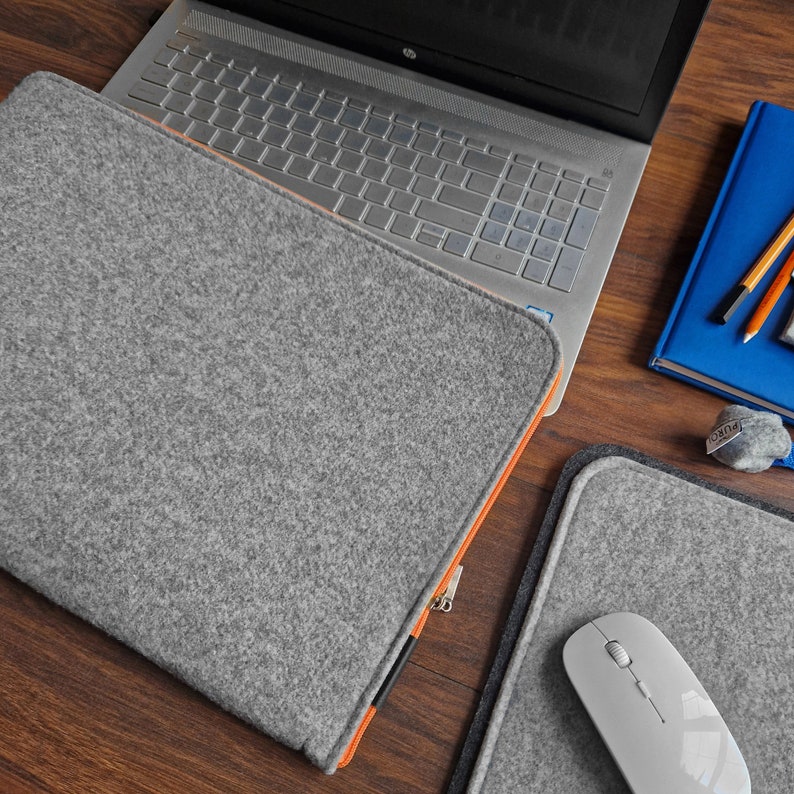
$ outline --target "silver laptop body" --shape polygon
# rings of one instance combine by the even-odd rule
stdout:
[[[599,295],[651,148],[649,136],[644,140],[531,109],[525,105],[409,68],[422,55],[407,42],[402,50],[403,65],[365,55],[196,0],[174,0],[105,88],[103,94],[236,160],[249,169],[476,284],[548,319],[560,337],[566,366],[549,414],[558,407]],[[697,26],[668,69],[667,95],[656,101],[661,116]]]

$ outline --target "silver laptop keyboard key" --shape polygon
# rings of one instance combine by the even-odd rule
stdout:
[[[366,202],[350,196],[346,196],[339,205],[338,212],[345,217],[356,221],[361,220],[367,208]]]
[[[283,127],[287,127],[291,124],[295,117],[295,113],[287,109],[288,108],[277,106],[279,107],[273,107],[267,118],[268,124],[275,124]]]
[[[320,122],[316,119],[306,115],[299,114],[293,123],[292,128],[294,131],[299,132],[308,136],[313,136],[320,126]]]
[[[364,197],[373,204],[384,205],[387,203],[392,194],[392,190],[388,186],[375,182],[370,182],[365,190]]]
[[[397,167],[393,167],[386,179],[386,183],[395,188],[405,190],[409,187],[413,179],[413,174],[409,171]]]
[[[474,151],[468,151],[463,159],[462,164],[469,168],[489,174],[493,176],[500,176],[505,167],[505,161],[498,157],[483,153]]]
[[[260,137],[267,126],[262,122],[246,115],[242,120],[237,131],[244,136],[255,139]]]
[[[501,223],[508,224],[510,223],[515,212],[515,207],[506,203],[496,201],[488,214],[491,219]]]
[[[166,46],[160,50],[160,51],[153,59],[153,63],[167,67],[171,65],[177,56],[177,53],[172,49]]]
[[[517,204],[521,199],[522,190],[514,185],[503,185],[499,190],[499,198],[507,204]]]
[[[497,245],[499,245],[504,241],[508,227],[502,224],[499,224],[492,221],[489,221],[485,223],[480,235],[482,239]]]
[[[234,130],[241,119],[240,114],[226,108],[222,108],[218,112],[214,120],[215,125],[225,130]]]
[[[220,76],[224,70],[221,65],[206,61],[201,63],[195,73],[196,76],[203,80],[210,82],[215,82]]]
[[[572,202],[576,201],[579,194],[580,186],[578,183],[564,179],[556,186],[555,195],[559,198],[566,201]]]
[[[405,147],[409,146],[415,135],[413,129],[409,127],[395,126],[387,138],[392,142]]]
[[[340,154],[336,164],[345,171],[349,171],[354,174],[357,174],[365,161],[363,157],[356,152],[345,151]]]
[[[554,242],[540,238],[537,238],[532,248],[532,255],[540,259],[549,262],[553,262],[558,247]]]
[[[292,102],[291,107],[295,110],[305,114],[309,114],[313,112],[319,103],[319,100],[314,96],[305,92],[298,92],[295,96]]]
[[[582,252],[566,247],[561,252],[549,282],[549,286],[568,292],[570,292],[572,288],[582,260]]]
[[[367,161],[361,173],[368,178],[375,181],[382,181],[388,172],[389,167],[386,163],[379,161],[371,161]]]
[[[202,82],[194,93],[194,96],[205,101],[213,103],[217,102],[224,92],[223,88],[213,83],[206,82]]]
[[[331,164],[335,161],[341,149],[326,142],[318,142],[312,153],[312,158],[322,163]]]
[[[313,161],[307,158],[299,156],[295,156],[287,168],[287,172],[301,179],[309,180],[312,173],[317,166]]]
[[[251,140],[244,140],[238,152],[239,156],[248,160],[256,162],[260,160],[267,149],[267,147],[257,141]]]
[[[550,194],[553,190],[556,183],[556,179],[553,175],[539,172],[537,172],[532,179],[531,186],[533,190],[546,194]]]
[[[478,173],[472,173],[468,180],[467,185],[468,189],[487,196],[492,196],[499,183],[498,180],[493,177]]]
[[[200,100],[195,100],[188,112],[191,117],[199,121],[209,122],[218,110],[216,105]]]
[[[373,117],[365,125],[364,130],[366,133],[375,137],[381,138],[385,138],[391,127],[390,123],[383,118]]]
[[[416,152],[406,149],[398,149],[393,155],[391,159],[392,165],[411,170],[418,161],[419,156]]]
[[[408,214],[412,213],[418,202],[416,197],[401,191],[395,191],[388,205],[397,211]]]
[[[596,210],[600,210],[602,206],[605,197],[605,193],[601,191],[588,188],[582,193],[581,204],[586,207]]]
[[[170,94],[164,105],[171,112],[178,114],[185,114],[191,106],[193,101],[191,97],[181,94]]]
[[[287,150],[296,154],[304,156],[308,155],[314,145],[313,139],[299,133],[293,133],[286,146]]]
[[[313,180],[318,183],[330,187],[335,187],[341,175],[339,170],[328,165],[320,165],[315,173]]]
[[[341,115],[343,111],[343,107],[340,103],[323,100],[314,114],[318,117],[325,120],[335,122]]]
[[[365,219],[365,223],[373,227],[383,230],[387,229],[394,215],[395,214],[381,206],[372,206],[367,213]]]
[[[531,234],[517,230],[512,230],[506,242],[506,246],[512,250],[517,251],[525,254],[528,250],[533,238]]]
[[[267,93],[270,87],[271,83],[264,79],[257,77],[253,77],[248,80],[243,89],[245,94],[259,98],[263,98]]]
[[[199,143],[209,144],[212,140],[217,131],[213,126],[201,121],[195,121],[190,128],[190,137]]]
[[[294,95],[294,90],[289,87],[281,85],[273,85],[267,96],[268,101],[281,105],[287,106]]]
[[[509,167],[506,177],[508,181],[517,185],[525,186],[528,182],[532,173],[531,168],[517,164]]]
[[[403,215],[398,215],[392,224],[391,229],[392,232],[402,237],[410,239],[415,233],[420,223],[414,218]]]
[[[175,59],[171,65],[171,68],[179,72],[183,72],[187,74],[192,74],[201,65],[202,61],[194,56],[187,54],[182,54]]]
[[[416,241],[432,248],[440,248],[443,240],[443,236],[427,231],[423,228],[416,237]]]
[[[443,142],[437,153],[438,157],[446,161],[453,163],[458,163],[465,150],[463,147],[458,144],[450,142]]]
[[[274,147],[280,148],[284,146],[289,137],[290,134],[287,130],[277,126],[268,125],[262,137],[262,140]]]
[[[435,195],[439,185],[438,181],[424,176],[418,176],[412,187],[412,192],[422,197],[432,199]]]
[[[571,202],[558,199],[553,199],[549,207],[548,212],[550,217],[563,222],[567,222],[571,216],[573,209],[573,205]]]
[[[598,213],[593,210],[583,207],[579,207],[576,211],[565,241],[570,245],[581,249],[585,249],[588,243],[598,217]]]
[[[515,221],[515,226],[523,231],[534,232],[537,228],[541,218],[541,215],[535,212],[524,210],[520,210]]]
[[[517,274],[524,259],[521,254],[483,242],[478,242],[473,249],[471,256],[474,261],[510,273]]]
[[[550,269],[550,264],[546,262],[531,257],[527,259],[526,264],[522,273],[522,277],[540,284],[545,282]]]
[[[172,70],[156,64],[151,64],[141,74],[142,79],[160,86],[167,87],[175,76]]]
[[[431,202],[423,199],[416,210],[417,217],[430,221],[445,227],[469,234],[473,234],[476,230],[480,221],[479,217]]]
[[[223,107],[235,111],[239,111],[246,102],[246,97],[241,94],[227,90],[224,90],[219,100],[219,104]]]
[[[167,89],[152,83],[140,81],[133,86],[129,93],[131,97],[150,104],[160,106],[167,98],[170,95]]]
[[[441,162],[432,157],[426,156],[422,156],[417,163],[414,169],[419,173],[432,178],[437,178],[439,175],[443,166]]]
[[[414,141],[413,144],[413,148],[417,151],[427,154],[434,154],[439,147],[441,143],[437,137],[427,134],[422,134],[420,133]]]
[[[339,123],[343,126],[358,130],[363,126],[368,116],[363,111],[348,108],[342,115],[339,120]]]
[[[357,175],[348,173],[343,176],[338,186],[341,191],[352,196],[360,196],[366,186],[367,180]]]
[[[182,134],[187,134],[192,123],[191,119],[183,115],[170,113],[164,122],[168,127]]]
[[[218,80],[218,83],[224,87],[236,90],[241,88],[247,79],[246,75],[242,73],[227,69],[224,72]]]
[[[235,151],[240,144],[242,140],[239,136],[231,132],[225,130],[221,130],[213,141],[213,147],[228,154],[234,154]]]
[[[439,193],[439,201],[445,204],[459,208],[478,215],[483,213],[488,205],[488,200],[482,196],[470,193],[460,188],[446,184]]]
[[[269,147],[262,160],[263,163],[279,171],[284,171],[286,168],[291,158],[290,154],[279,149],[276,149]]]
[[[445,164],[440,178],[445,182],[458,186],[462,186],[470,172],[466,169],[454,164]]]
[[[540,229],[540,235],[545,238],[557,241],[561,240],[565,231],[565,223],[559,221],[552,218],[546,218],[543,222]]]
[[[445,251],[461,257],[465,256],[472,242],[472,238],[466,235],[455,232],[449,233],[449,235],[443,247]]]
[[[364,135],[355,131],[349,130],[344,133],[341,143],[342,146],[353,151],[360,152],[364,151],[368,142],[368,138]]]

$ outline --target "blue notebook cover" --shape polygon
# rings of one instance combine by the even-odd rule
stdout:
[[[794,208],[794,111],[760,100],[751,106],[744,131],[716,202],[664,330],[648,364],[655,369],[720,394],[735,402],[775,411],[790,423],[794,423],[794,347],[778,339],[794,309],[794,286],[788,286],[756,337],[743,344],[744,328],[794,246],[792,241],[724,326],[713,320],[714,312],[788,220]]]

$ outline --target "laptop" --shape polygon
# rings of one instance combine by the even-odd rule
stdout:
[[[196,0],[174,0],[103,90],[104,95],[171,128],[407,250],[548,320],[559,335],[565,360],[562,379],[548,413],[557,410],[575,362],[649,154],[652,140],[710,0],[491,0],[233,0],[210,4]]]

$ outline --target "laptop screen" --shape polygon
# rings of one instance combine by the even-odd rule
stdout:
[[[486,0],[291,0],[233,0],[227,3],[232,9],[328,41],[520,103],[645,140],[651,140],[706,9],[709,0]]]

